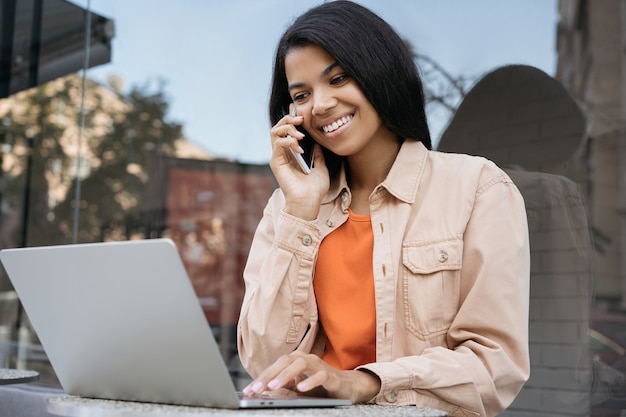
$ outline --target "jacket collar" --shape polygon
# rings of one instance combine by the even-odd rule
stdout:
[[[414,140],[404,140],[396,158],[386,178],[380,185],[388,190],[389,193],[401,201],[408,203],[414,202],[420,180],[422,176],[428,155],[428,151],[421,141]],[[345,164],[340,171],[339,177],[331,183],[331,187],[323,199],[321,204],[325,204],[335,200],[344,190],[349,190],[346,177]]]
[[[381,185],[387,189],[390,194],[402,201],[408,203],[414,203],[420,181],[422,176],[428,155],[428,151],[422,142],[414,140],[405,140],[402,145],[394,163],[386,178]]]

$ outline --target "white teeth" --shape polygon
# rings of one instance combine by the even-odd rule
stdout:
[[[352,116],[345,116],[340,119],[336,121],[329,125],[325,126],[322,128],[324,132],[329,133],[334,131],[352,119]]]

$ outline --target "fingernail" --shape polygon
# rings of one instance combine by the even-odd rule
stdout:
[[[303,148],[299,146],[298,147],[296,151],[301,154],[305,153],[304,152]]]
[[[251,394],[252,390],[249,386],[247,386],[241,391],[246,395]]]
[[[307,391],[308,389],[308,387],[306,383],[304,382],[300,382],[302,383],[297,384],[297,389],[302,392]]]
[[[302,138],[306,135],[305,134],[299,131],[297,131],[297,135],[296,136],[300,138]]]
[[[267,384],[268,388],[273,389],[277,388],[279,384],[279,381],[276,379],[274,379]]]
[[[263,389],[263,383],[260,382],[256,382],[252,387],[252,391],[257,392],[255,393],[260,393]]]

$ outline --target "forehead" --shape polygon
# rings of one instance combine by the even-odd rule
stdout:
[[[300,77],[312,75],[320,76],[326,68],[335,63],[337,61],[322,48],[316,45],[307,45],[293,48],[289,50],[285,57],[285,70],[288,81],[296,77]]]

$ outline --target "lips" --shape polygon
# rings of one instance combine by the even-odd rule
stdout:
[[[353,117],[352,115],[348,115],[341,118],[328,125],[322,127],[322,130],[326,133],[330,133],[336,130],[340,127],[349,122]]]

